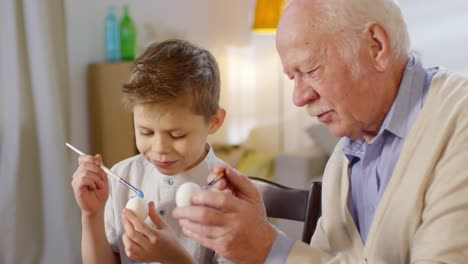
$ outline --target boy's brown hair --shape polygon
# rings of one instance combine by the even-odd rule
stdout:
[[[215,114],[219,106],[220,88],[220,75],[218,66],[215,59],[211,53],[194,45],[187,41],[181,40],[174,39],[150,45],[143,54],[136,59],[133,65],[130,80],[123,87],[123,103],[128,109],[132,109],[136,105],[145,105],[176,102],[179,100],[190,100],[192,110],[194,114],[204,116],[207,121]]]

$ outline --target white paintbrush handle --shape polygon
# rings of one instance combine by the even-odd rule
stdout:
[[[65,143],[67,147],[68,147],[80,155],[87,155],[72,145],[68,143]]]
[[[117,180],[120,181],[120,177],[114,174],[110,169],[103,165],[100,165],[100,168],[104,170],[107,174],[113,177]],[[66,145],[67,146],[80,155],[87,155],[72,145],[68,143],[65,143]]]
[[[120,181],[121,178],[112,172],[110,169],[103,165],[100,165],[100,168],[104,170],[107,174],[113,177],[117,180]]]
[[[132,190],[136,192],[139,197],[143,198],[144,196],[143,192],[132,185],[124,179],[120,177],[113,173],[110,169],[103,165],[100,165],[100,168],[103,169],[106,173],[114,178],[119,182],[123,184]],[[75,147],[68,143],[65,143],[67,147],[68,147],[80,155],[87,155]]]

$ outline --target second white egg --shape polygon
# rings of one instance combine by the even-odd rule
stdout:
[[[178,207],[185,206],[187,206],[191,204],[191,197],[197,193],[201,191],[201,189],[199,185],[193,182],[186,182],[181,185],[178,189],[176,193],[176,203]]]

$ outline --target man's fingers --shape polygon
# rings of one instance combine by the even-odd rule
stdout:
[[[224,173],[226,169],[226,167],[220,165],[216,165],[213,169],[211,173],[208,175],[207,179],[207,183],[211,182],[212,181],[216,178],[223,174],[224,177]],[[223,178],[219,180],[211,187],[215,189],[216,190],[223,190],[227,188],[227,181],[223,176]]]
[[[197,193],[193,195],[191,199],[192,205],[205,206],[213,208],[224,211],[229,211],[236,210],[237,206],[241,201],[234,196],[229,192],[203,191]]]
[[[225,172],[225,176],[232,190],[236,193],[240,193],[247,196],[251,197],[255,196],[258,192],[256,188],[253,184],[248,177],[231,168],[226,168]]]
[[[211,226],[203,225],[199,223],[184,219],[180,219],[179,223],[182,228],[187,230],[193,233],[199,234],[211,239],[219,237],[225,234],[227,232],[224,228],[216,226]]]
[[[216,243],[216,239],[209,238],[201,234],[192,232],[188,229],[183,228],[183,233],[188,237],[198,242],[202,245],[206,247],[214,250],[217,251],[217,249],[218,243]]]
[[[208,176],[207,180],[210,181],[217,177],[221,172],[224,176],[223,179],[218,181],[215,185],[213,185],[214,189],[221,190],[231,189],[236,195],[238,194],[249,197],[256,197],[257,191],[255,187],[251,182],[248,177],[242,174],[236,170],[232,168],[218,165],[214,167],[213,172]]]
[[[225,216],[223,212],[217,209],[207,207],[199,206],[187,206],[185,207],[179,207],[174,209],[172,213],[173,217],[177,219],[189,219],[195,222],[203,223],[204,225],[217,226],[221,226],[225,223],[222,220]]]

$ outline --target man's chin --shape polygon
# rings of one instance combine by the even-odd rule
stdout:
[[[325,124],[327,127],[330,133],[331,134],[336,137],[339,138],[343,137],[348,136],[346,132],[342,128],[335,126],[337,125],[331,124]]]

